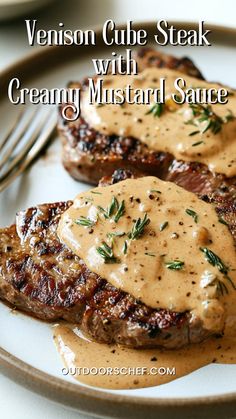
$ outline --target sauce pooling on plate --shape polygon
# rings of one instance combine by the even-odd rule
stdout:
[[[89,103],[89,89],[84,92],[82,98],[82,115],[89,124],[98,131],[107,135],[130,136],[135,138],[148,145],[151,150],[167,152],[173,154],[175,158],[189,162],[196,161],[207,165],[212,172],[224,174],[229,177],[236,175],[236,95],[231,91],[228,99],[228,103],[207,105],[200,104],[192,105],[187,103],[178,105],[171,99],[171,95],[177,92],[174,87],[174,83],[177,78],[184,78],[186,82],[186,88],[200,89],[220,89],[222,86],[184,75],[177,71],[165,69],[147,68],[138,75],[109,75],[103,77],[103,94],[105,99],[105,89],[116,89],[126,97],[125,88],[130,85],[133,90],[130,94],[132,100],[135,95],[135,89],[142,89],[146,93],[150,89],[158,89],[160,85],[160,78],[165,78],[165,104],[158,105],[127,103],[122,105],[106,104],[101,106]]]
[[[134,349],[113,345],[102,344],[90,341],[85,337],[81,335],[76,327],[60,324],[54,328],[54,341],[65,366],[73,377],[79,381],[85,384],[103,388],[118,389],[124,388],[129,389],[141,388],[155,386],[167,383],[190,373],[210,363],[231,364],[236,364],[236,332],[233,336],[220,338],[211,338],[199,344],[190,345],[177,350],[155,349]]]
[[[129,179],[104,188],[100,187],[80,194],[76,197],[72,206],[63,214],[58,227],[58,236],[76,254],[82,258],[91,271],[96,273],[118,288],[130,294],[148,306],[182,312],[189,312],[193,319],[196,315],[210,335],[224,331],[224,338],[212,338],[203,343],[171,351],[158,349],[138,350],[106,345],[90,341],[79,333],[77,328],[60,325],[55,329],[55,341],[67,367],[88,368],[110,366],[145,366],[148,372],[157,358],[157,366],[165,368],[175,367],[175,374],[143,374],[137,378],[132,375],[112,377],[106,374],[98,375],[94,378],[91,374],[76,374],[78,380],[101,387],[120,388],[134,388],[161,384],[186,374],[211,362],[235,363],[236,312],[235,307],[236,262],[234,243],[227,226],[220,222],[213,206],[202,201],[193,194],[171,183],[161,181],[154,177],[145,177],[138,179]],[[93,355],[96,351],[96,361]]]

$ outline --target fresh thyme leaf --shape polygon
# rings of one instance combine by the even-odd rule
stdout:
[[[114,221],[117,223],[122,216],[124,215],[125,209],[125,203],[123,199],[122,201],[119,205],[117,201],[117,211],[114,217]]]
[[[128,253],[127,252],[128,244],[127,240],[125,240],[122,251],[123,251],[124,254]]]
[[[138,218],[138,219],[133,226],[131,231],[128,235],[129,239],[133,240],[138,238],[143,234],[144,230],[145,227],[150,223],[150,219],[148,218],[146,212],[142,221],[141,218]]]
[[[104,260],[104,263],[114,263],[118,262],[117,258],[114,255],[112,247],[109,246],[106,242],[102,242],[102,244],[100,247],[96,248],[96,250],[99,254]]]
[[[228,224],[221,216],[219,219],[219,222],[227,226],[228,226]]]
[[[165,264],[168,269],[175,270],[179,270],[183,269],[183,268],[185,264],[183,261],[175,260],[174,261],[170,261],[165,263]]]
[[[203,141],[198,141],[194,143],[191,145],[194,147],[204,143]]]
[[[160,231],[163,231],[168,225],[169,224],[168,221],[163,222],[160,226]]]
[[[154,117],[160,117],[164,110],[164,104],[160,103],[155,103],[150,109],[150,110],[146,112],[146,116],[148,114],[153,114]]]
[[[201,133],[204,134],[210,127],[213,131],[213,133],[217,133],[219,129],[220,130],[221,129],[221,125],[218,125],[218,123],[214,126],[216,127],[213,127],[212,122],[213,121],[209,120],[206,125],[204,129],[203,129]],[[201,119],[198,120],[201,122],[203,121],[206,119],[204,119],[201,121]]]
[[[74,222],[78,225],[80,225],[86,227],[92,227],[95,223],[96,222],[84,216],[81,216],[81,217],[75,220]]]
[[[191,216],[194,220],[196,224],[198,221],[198,217],[197,213],[193,210],[189,209],[185,209],[187,210],[185,211],[187,215]]]
[[[204,288],[210,285],[215,285],[217,289],[218,293],[223,294],[221,295],[228,294],[228,289],[225,283],[225,282],[218,278],[218,276],[206,270],[203,276],[203,280],[206,282],[203,285]]]
[[[117,199],[114,197],[112,197],[112,200],[110,205],[109,205],[107,209],[102,208],[104,207],[99,206],[96,208],[98,208],[100,212],[102,212],[104,216],[106,219],[110,218],[113,214],[116,208],[117,204]]]
[[[188,135],[191,136],[193,136],[201,132],[198,130],[197,130],[192,132]]]
[[[109,218],[113,215],[114,212],[118,205],[118,202],[116,198],[114,197],[112,197],[112,200],[110,205],[107,210],[107,214]]]
[[[149,191],[152,193],[156,193],[161,194],[161,191],[159,190],[153,189]]]
[[[125,235],[125,232],[115,232],[111,233],[107,233],[107,237],[109,238],[114,237],[121,237]]]
[[[109,218],[108,215],[107,210],[100,206],[97,207],[99,211],[103,213],[103,214],[106,219]]]
[[[119,205],[119,203],[116,197],[112,197],[111,203],[110,204],[107,209],[102,208],[104,207],[99,206],[97,207],[103,214],[106,219],[111,218],[113,215],[114,217],[114,221],[117,223],[121,216],[123,216],[123,215],[125,211],[125,204],[124,199]]]
[[[87,202],[92,202],[95,200],[91,197],[86,197],[85,200],[85,204],[87,200]]]
[[[205,122],[205,125],[202,130],[192,132],[188,135],[192,136],[198,133],[205,134],[209,129],[214,135],[221,131],[223,124],[235,119],[235,117],[230,110],[226,117],[221,117],[214,112],[211,105],[207,105],[205,106],[201,104],[197,103],[198,104],[191,104],[189,105],[191,109],[193,114],[193,118],[185,123],[190,124],[198,127],[201,123]]]
[[[145,255],[153,257],[157,256],[153,253],[147,252],[145,252]]]
[[[205,255],[206,260],[213,266],[218,268],[219,272],[221,272],[230,283],[234,290],[236,290],[236,287],[234,283],[230,277],[229,278],[228,273],[229,269],[224,263],[214,252],[207,248],[200,247],[200,249]]]
[[[110,233],[106,233],[108,234],[106,235],[111,241],[111,242],[113,246],[114,242],[115,237],[121,237],[125,235],[125,232],[114,232]]]
[[[229,269],[228,268],[223,262],[214,252],[207,248],[200,247],[200,249],[205,255],[206,259],[212,266],[216,266],[222,274],[227,274]]]
[[[218,292],[223,295],[226,294],[230,293],[229,292],[227,287],[223,281],[219,280],[217,280],[216,284]]]
[[[96,194],[101,195],[103,194],[100,192],[95,191],[91,191],[92,194]]]

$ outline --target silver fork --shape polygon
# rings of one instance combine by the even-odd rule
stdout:
[[[48,141],[56,125],[56,114],[55,109],[47,111],[41,109],[40,111],[30,109],[25,112],[20,114],[15,121],[9,131],[0,144],[0,192],[6,188],[22,173],[23,173],[30,164],[36,157]]]

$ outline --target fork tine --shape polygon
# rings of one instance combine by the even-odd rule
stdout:
[[[55,128],[57,119],[56,114],[52,113],[44,128],[41,132],[37,139],[32,146],[25,157],[20,163],[17,168],[13,171],[5,178],[0,183],[0,193],[9,186],[20,174],[26,170],[26,169],[39,153],[49,140],[51,135]]]
[[[21,111],[11,126],[8,132],[3,140],[0,144],[0,151],[1,151],[11,136],[15,129],[18,124],[22,118],[23,114],[23,110],[21,110]]]
[[[6,144],[13,136],[15,133],[16,138],[9,147],[5,153],[1,161],[0,162],[0,171],[9,159],[12,153],[19,143],[24,136],[25,131],[26,132],[30,125],[36,113],[36,109],[33,110],[25,122],[24,123],[23,122],[21,127],[19,127],[19,125],[24,118],[25,114],[20,118],[18,120],[18,124],[14,124],[14,125],[10,132],[4,140],[3,143]],[[16,130],[18,131],[14,131],[15,126],[18,125],[19,129]]]
[[[47,115],[46,113],[44,116],[40,118],[40,114],[34,124],[34,126],[39,118],[41,120],[40,121],[37,125],[34,131],[30,136],[28,140],[25,143],[21,150],[13,158],[10,162],[8,166],[6,171],[0,177],[0,181],[4,180],[16,166],[17,166],[27,153],[30,148],[32,147],[38,136],[45,122]],[[22,138],[22,139],[26,137],[27,135],[27,131]]]

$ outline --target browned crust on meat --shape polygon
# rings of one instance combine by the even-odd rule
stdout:
[[[189,313],[177,313],[162,309],[158,310],[151,309],[135,299],[130,295],[120,291],[98,276],[90,271],[81,260],[59,241],[56,234],[57,224],[62,213],[70,206],[71,202],[46,204],[20,212],[17,216],[16,225],[0,230],[0,298],[9,302],[18,308],[44,320],[54,320],[63,319],[77,323],[87,333],[100,342],[117,342],[128,346],[143,347],[161,346],[170,348],[179,347],[190,342],[200,341],[208,336],[209,332],[203,329],[200,321],[196,319],[193,321]]]
[[[139,72],[145,70],[143,69],[151,67],[160,68],[168,68],[168,69],[180,71],[180,72],[189,76],[198,78],[203,80],[204,78],[200,71],[195,65],[192,60],[187,57],[182,57],[178,58],[171,55],[168,55],[161,52],[152,48],[145,47],[147,48],[141,48],[133,55],[137,63]]]
[[[82,117],[75,123],[71,123],[70,125],[64,124],[65,134],[62,138],[63,144],[63,162],[64,166],[71,175],[75,179],[89,182],[95,184],[105,175],[111,175],[115,170],[120,168],[129,170],[130,169],[162,177],[167,171],[172,160],[171,156],[165,153],[161,153],[150,151],[147,145],[143,144],[139,140],[129,137],[107,136],[96,131],[87,124]],[[61,127],[61,134],[63,128]]]
[[[236,177],[228,178],[221,174],[212,174],[205,165],[198,163],[189,163],[175,160],[173,155],[166,153],[153,151],[145,144],[134,138],[104,135],[96,131],[87,124],[85,120],[81,117],[77,122],[69,123],[61,120],[59,127],[61,133],[63,145],[63,163],[68,172],[76,179],[96,184],[102,177],[111,176],[114,171],[121,169],[132,172],[134,176],[147,175],[154,175],[164,180],[172,181],[188,190],[197,194],[207,200],[216,204],[218,213],[229,223],[232,233],[236,237],[235,217],[236,185]],[[140,70],[152,66],[156,67],[177,69],[186,74],[201,78],[203,77],[199,71],[189,59],[185,58],[176,59],[149,48],[143,48],[136,52],[136,58]]]
[[[173,182],[186,189],[197,194],[202,200],[213,204],[221,220],[228,224],[228,226],[235,240],[236,240],[236,177],[228,178],[220,174],[213,174],[201,165],[197,163],[192,163],[188,164],[174,161],[165,180]]]

